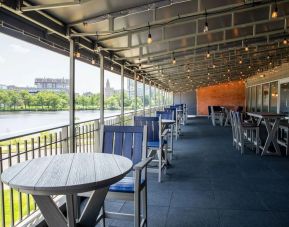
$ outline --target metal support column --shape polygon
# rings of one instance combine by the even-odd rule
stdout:
[[[121,65],[121,124],[124,125],[124,65]]]
[[[152,101],[151,97],[152,99],[151,95],[152,91],[151,93],[151,81],[149,81],[149,112],[151,117],[151,107],[152,109],[151,101],[152,103],[151,99]]]
[[[143,114],[145,117],[145,77],[143,77]]]
[[[135,70],[134,75],[134,105],[135,103],[134,108],[134,115],[136,115],[137,111],[137,74]]]
[[[70,83],[69,90],[69,153],[73,153],[76,152],[75,149],[75,55],[74,57],[75,41],[72,39],[70,39],[70,75],[69,79]]]
[[[154,109],[158,108],[157,107],[157,96],[156,89],[156,85],[154,85],[154,96],[155,104],[155,108]]]
[[[102,54],[99,55],[100,59],[100,124],[103,125],[104,123],[104,58]]]

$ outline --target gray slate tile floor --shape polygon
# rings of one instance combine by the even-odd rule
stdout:
[[[195,118],[190,120],[183,130],[182,136],[175,144],[175,154],[172,167],[168,170],[162,184],[157,183],[157,176],[149,173],[148,192],[148,226],[155,227],[184,227],[188,226],[199,227],[289,227],[289,159],[285,157],[274,157],[270,156],[264,157],[257,156],[253,151],[247,150],[243,156],[232,147],[231,127],[212,126],[207,118]],[[126,202],[114,202],[108,201],[106,206],[107,210],[133,212],[133,204]],[[106,223],[110,226],[133,226],[132,222],[110,220]]]

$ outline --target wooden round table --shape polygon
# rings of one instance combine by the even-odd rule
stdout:
[[[1,180],[12,188],[22,192],[31,194],[45,218],[48,225],[60,227],[75,226],[77,222],[82,226],[94,226],[99,212],[101,208],[110,185],[114,184],[123,178],[132,168],[132,164],[131,160],[121,156],[109,154],[97,153],[76,153],[74,154],[65,154],[46,157],[31,160],[14,165],[3,172],[1,176]],[[91,195],[82,213],[76,218],[75,205],[75,200],[77,193],[86,192],[92,191]],[[56,205],[50,195],[66,195],[67,215],[67,219],[62,213]]]

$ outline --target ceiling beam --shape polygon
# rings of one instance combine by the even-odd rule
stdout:
[[[67,2],[63,2],[48,4],[37,5],[25,6],[21,6],[20,11],[24,12],[37,11],[52,9],[62,8],[69,7],[78,6],[86,2],[90,1],[92,0],[75,0],[73,1]]]
[[[81,24],[87,24],[97,23],[106,20],[110,18],[113,20],[117,18],[144,12],[151,10],[153,11],[159,8],[167,7],[170,6],[190,1],[192,0],[185,0],[181,1],[173,0],[156,0],[158,1],[153,1],[147,4],[144,4],[129,8],[126,8],[119,11],[110,12],[105,14],[94,16],[96,17],[91,17],[76,21],[69,23],[68,26],[70,27]]]
[[[173,52],[174,53],[176,57],[176,61],[177,59],[177,53],[192,50],[196,50],[200,48],[203,48],[208,47],[208,44],[201,44],[196,47],[194,46],[178,48],[173,50],[166,51],[162,51],[155,53],[148,54],[142,55],[141,59],[150,59],[149,61],[147,60],[142,61],[142,63],[152,63],[155,61],[150,58],[155,57],[164,57],[171,56]],[[217,41],[209,43],[209,46],[214,46],[222,44],[231,43],[229,42],[243,41],[244,39],[248,40],[257,38],[266,37],[266,41],[270,37],[268,36],[281,34],[285,31],[282,29],[284,28],[280,29],[269,32],[253,35],[249,35],[245,37],[241,37],[228,39],[224,42],[225,41]],[[134,56],[130,57],[124,57],[118,59],[121,60],[125,60],[123,59],[131,60],[135,60],[139,59],[140,56]]]

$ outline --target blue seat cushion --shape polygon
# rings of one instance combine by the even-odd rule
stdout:
[[[121,192],[130,193],[134,193],[134,188],[135,178],[131,177],[124,177],[123,179],[116,183],[110,186],[109,189],[110,192]],[[142,185],[144,183],[144,179],[142,179],[141,182]]]
[[[159,145],[160,141],[148,141],[147,144],[148,148],[159,148]],[[165,139],[163,142],[163,146],[165,144],[167,144],[167,142]]]

